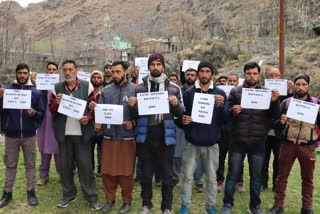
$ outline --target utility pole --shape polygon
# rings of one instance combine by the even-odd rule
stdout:
[[[285,52],[284,54],[285,46],[285,22],[284,18],[285,12],[285,0],[280,0],[280,18],[279,22],[280,26],[279,33],[279,67],[281,75],[281,78],[284,78],[285,68]]]

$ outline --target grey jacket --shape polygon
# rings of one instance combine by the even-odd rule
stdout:
[[[99,104],[108,104],[123,105],[124,114],[123,117],[124,121],[131,121],[132,117],[129,110],[128,101],[130,97],[135,95],[135,84],[128,81],[121,86],[114,83],[105,87],[102,92],[99,100]],[[135,138],[135,129],[127,129],[121,125],[111,125],[103,124],[103,134],[105,139],[116,140],[131,140]]]

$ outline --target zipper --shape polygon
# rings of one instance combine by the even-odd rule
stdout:
[[[22,111],[24,110],[20,109],[20,126],[21,130],[20,128],[21,134],[21,138],[23,138],[23,131],[22,133],[23,127],[22,114],[23,112]],[[23,86],[21,87],[22,89],[23,91]]]
[[[118,102],[117,104],[120,105],[121,104],[120,101],[121,103],[122,93],[122,88],[119,84],[120,92]],[[118,135],[118,126],[115,125],[114,128],[115,126],[115,136],[117,139]]]
[[[302,122],[300,122],[299,132],[296,140],[296,143],[298,143],[298,139],[299,139],[302,126]]]

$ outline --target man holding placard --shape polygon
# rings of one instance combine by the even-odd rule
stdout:
[[[36,172],[35,168],[36,162],[36,131],[43,117],[44,111],[44,107],[41,101],[42,97],[41,93],[29,82],[30,70],[28,64],[19,64],[16,68],[16,80],[5,88],[0,88],[0,106],[2,113],[2,124],[5,135],[4,161],[5,165],[5,184],[2,198],[0,200],[0,208],[7,206],[12,199],[12,190],[16,175],[20,148],[21,147],[23,151],[27,185],[27,201],[30,206],[35,206],[39,203],[35,193],[35,184]]]
[[[135,84],[131,82],[126,78],[130,64],[124,61],[114,61],[112,67],[113,79],[114,83],[104,88],[97,106],[93,101],[90,106],[95,107],[96,126],[96,130],[103,134],[102,151],[102,164],[101,169],[106,202],[102,209],[103,212],[111,212],[115,204],[117,186],[120,185],[122,192],[122,196],[123,204],[120,209],[119,213],[127,213],[131,210],[132,195],[134,184],[133,178],[134,174],[135,158],[136,154],[135,133],[134,127],[135,123],[132,119],[129,109],[128,102],[128,98],[135,95]],[[118,115],[114,112],[118,109],[115,107],[121,107]],[[118,117],[123,119],[120,121],[116,121]],[[103,108],[107,109],[103,112],[100,112]]]
[[[95,100],[92,84],[87,81],[82,81],[77,78],[77,66],[74,60],[66,60],[63,64],[63,72],[65,81],[56,84],[51,96],[50,105],[50,109],[53,115],[53,124],[55,135],[59,145],[59,151],[61,163],[61,180],[63,188],[63,199],[56,205],[61,208],[67,207],[72,202],[76,201],[76,187],[74,183],[74,174],[73,172],[75,164],[78,170],[79,179],[82,191],[92,210],[96,210],[100,209],[100,205],[98,203],[98,196],[96,190],[96,186],[94,174],[92,170],[91,159],[91,141],[94,135],[93,112],[88,109],[88,103]]]
[[[140,145],[138,149],[141,154],[142,166],[141,191],[142,203],[142,208],[139,214],[149,214],[152,207],[152,180],[154,169],[154,162],[160,161],[160,172],[162,183],[162,200],[161,207],[162,213],[171,214],[172,206],[174,181],[173,178],[173,155],[176,142],[174,116],[179,117],[183,114],[184,108],[181,102],[181,95],[180,88],[175,84],[170,82],[164,72],[165,66],[164,57],[158,53],[153,53],[148,60],[148,67],[151,74],[143,78],[143,83],[139,84],[136,89],[136,94],[139,98],[139,103],[137,97],[130,97],[129,101],[129,105],[136,114],[139,112],[140,114],[137,121],[137,133],[136,142]]]
[[[185,135],[187,141],[183,153],[183,163],[182,168],[184,176],[181,195],[182,203],[179,214],[186,214],[190,211],[193,176],[199,159],[203,167],[203,170],[206,175],[207,186],[207,198],[205,208],[207,214],[217,214],[216,205],[217,186],[216,177],[216,170],[218,169],[219,155],[219,148],[218,144],[221,137],[221,129],[225,117],[228,113],[228,110],[226,102],[227,98],[224,92],[213,84],[212,78],[215,70],[212,64],[208,62],[199,62],[197,73],[198,79],[195,83],[194,87],[186,91],[183,96],[184,103],[186,110],[182,118],[182,124],[184,125]]]
[[[319,108],[319,101],[316,97],[312,97],[309,95],[310,83],[310,77],[304,74],[298,74],[294,79],[294,95],[292,98],[288,98],[281,103],[281,115],[280,120],[277,121],[277,125],[283,130],[282,135],[279,160],[279,170],[278,179],[275,191],[275,200],[273,208],[269,210],[268,214],[284,214],[284,205],[285,193],[290,172],[294,163],[295,159],[299,160],[301,170],[302,186],[302,203],[301,214],[313,214],[312,206],[313,198],[313,173],[314,173],[316,157],[315,152],[315,145],[318,138],[316,127],[320,125]]]
[[[266,124],[269,119],[278,115],[279,115],[279,92],[275,90],[270,91],[262,87],[259,82],[260,74],[260,66],[255,62],[250,62],[244,65],[244,74],[245,80],[243,85],[236,87],[232,89],[228,98],[229,107],[233,116],[232,120],[232,141],[229,148],[229,166],[225,188],[225,193],[223,201],[224,204],[221,210],[221,214],[230,214],[234,203],[234,196],[236,184],[240,176],[240,172],[245,156],[247,155],[249,164],[250,184],[250,200],[249,209],[251,214],[263,214],[264,212],[260,206],[261,202],[260,198],[261,178],[261,174],[264,157],[265,148],[265,144],[264,144],[268,129]]]

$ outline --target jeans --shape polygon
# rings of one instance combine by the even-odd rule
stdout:
[[[235,188],[236,184],[240,177],[241,169],[246,153],[248,157],[249,168],[250,182],[250,208],[255,208],[261,204],[260,194],[261,184],[261,173],[264,159],[265,147],[264,143],[247,144],[237,143],[233,143],[230,145],[229,160],[229,168],[225,188],[225,192],[223,201],[225,205],[229,206],[233,206],[234,202],[234,198]]]
[[[95,166],[95,162],[94,157],[95,147],[97,144],[97,155],[98,169],[98,173],[101,173],[101,149],[102,145],[103,135],[95,135],[95,137],[94,137],[92,142],[91,143],[91,158],[92,168],[94,172]]]
[[[187,143],[184,150],[183,157],[183,168],[182,166],[184,176],[182,190],[181,195],[182,205],[190,207],[192,191],[192,184],[194,173],[199,162],[202,163],[203,169],[204,174],[205,172],[206,178],[207,197],[206,200],[206,207],[210,207],[215,206],[216,202],[217,188],[216,175],[216,171],[218,167],[219,158],[219,148],[218,144],[208,147],[204,147],[196,146],[190,143]]]

